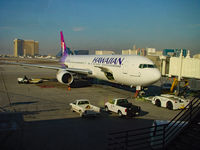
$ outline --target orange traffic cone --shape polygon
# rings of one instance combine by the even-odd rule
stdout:
[[[69,91],[71,91],[71,87],[69,85],[67,89]]]

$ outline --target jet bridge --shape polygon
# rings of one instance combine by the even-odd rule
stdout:
[[[180,91],[180,81],[184,81],[187,80],[189,84],[191,89],[195,90],[199,90],[200,86],[199,84],[200,82],[200,59],[196,58],[192,58],[191,59],[190,54],[189,50],[188,53],[186,57],[184,57],[182,51],[181,52],[179,57],[166,57],[164,56],[160,57],[161,61],[161,70],[162,76],[169,77],[175,77],[177,80],[177,84],[176,82],[177,88],[177,93],[181,92]]]
[[[183,55],[182,50],[181,53],[179,57],[171,57],[169,61],[169,67],[170,68],[166,69],[166,58],[161,58],[162,60],[162,70],[161,68],[162,74],[163,76],[174,77],[178,77],[178,81],[179,81],[183,78],[194,79],[200,79],[200,59],[195,58],[191,58],[190,56],[190,52],[188,50],[188,54],[185,58]]]

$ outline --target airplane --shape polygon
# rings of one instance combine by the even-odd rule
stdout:
[[[136,91],[135,96],[137,96],[143,87],[149,86],[156,82],[161,78],[161,74],[154,64],[151,60],[145,57],[136,55],[73,55],[70,49],[66,45],[64,39],[63,33],[64,32],[60,31],[61,41],[62,56],[60,60],[61,66],[62,67],[48,66],[29,64],[20,64],[23,65],[37,67],[41,68],[54,69],[58,70],[56,75],[57,79],[60,83],[65,84],[68,86],[72,83],[74,79],[74,75],[81,75],[106,81],[123,85],[126,85],[131,87],[136,87]]]

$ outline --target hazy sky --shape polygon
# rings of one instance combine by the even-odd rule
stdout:
[[[0,0],[0,53],[13,54],[13,41],[15,38],[28,39],[39,41],[39,45],[40,53],[45,54],[56,54],[60,49],[60,37],[59,32],[63,29],[65,40],[70,48],[75,49],[88,49],[93,52],[96,49],[114,50],[119,53],[123,49],[132,48],[134,44],[138,47],[142,48],[149,47],[154,47],[158,49],[169,48],[185,48],[200,53],[200,0]]]

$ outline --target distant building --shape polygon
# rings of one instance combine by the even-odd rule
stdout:
[[[96,53],[94,54],[99,55],[110,55],[108,54],[112,55],[116,53],[113,51],[102,50],[98,50],[94,52]]]
[[[167,49],[163,49],[163,56],[172,56],[179,57],[181,52],[181,49]],[[183,50],[182,53],[185,58],[187,54],[187,50],[186,49],[182,49]]]
[[[146,56],[146,50],[142,48],[143,49],[137,48],[139,49],[135,49],[135,46],[134,49],[132,49],[122,50],[122,55],[135,55]]]
[[[22,56],[34,56],[39,54],[39,43],[38,41],[30,40],[15,39],[14,42],[14,55],[15,57]]]
[[[155,55],[158,56],[162,56],[163,55],[163,51],[156,51]]]
[[[148,55],[155,55],[156,53],[156,49],[154,48],[146,48],[147,54]]]
[[[143,47],[142,49],[138,48],[137,51],[137,55],[144,56],[148,55],[147,54],[147,52]]]
[[[77,55],[89,55],[89,50],[74,50],[74,54]]]
[[[131,49],[128,49],[126,50],[122,50],[122,55],[137,55],[137,50],[132,49],[134,50]]]

